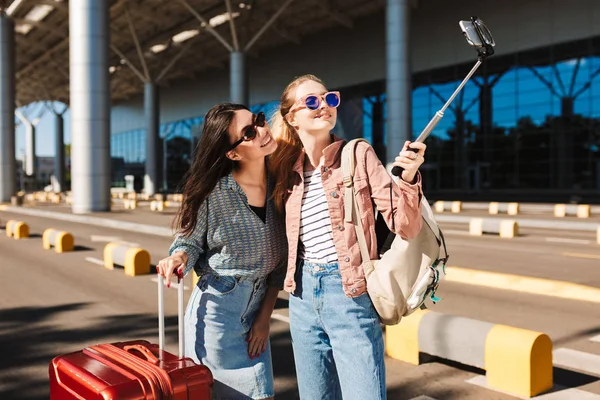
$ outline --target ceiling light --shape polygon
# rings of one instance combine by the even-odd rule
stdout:
[[[180,43],[185,41],[199,34],[199,30],[195,29],[191,30],[189,30],[183,31],[177,34],[172,37],[172,41],[176,43]]]
[[[230,15],[227,11],[226,13],[221,14],[214,17],[209,20],[209,25],[213,27],[216,27],[220,25],[229,21],[230,19]],[[239,12],[235,12],[231,14],[233,18],[235,18],[239,17],[240,13]]]
[[[26,35],[32,30],[33,26],[29,24],[17,24],[15,28],[15,32],[19,33],[23,35]]]
[[[6,10],[7,15],[11,16],[20,6],[23,2],[23,0],[14,0],[8,7]]]
[[[163,51],[167,48],[167,44],[157,44],[155,45],[150,47],[150,51],[153,53],[159,53]]]
[[[54,8],[53,6],[49,5],[37,5],[32,9],[25,15],[25,19],[37,22],[42,21]]]

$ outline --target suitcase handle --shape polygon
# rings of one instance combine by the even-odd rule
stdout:
[[[130,352],[133,350],[137,350],[138,351],[144,355],[147,361],[152,363],[153,364],[158,365],[159,361],[159,359],[145,346],[141,345],[137,344],[139,345],[133,345],[125,346],[124,345],[123,350]]]
[[[178,288],[178,331],[179,357],[183,359],[185,352],[184,325],[184,284],[183,273],[177,270],[173,271],[176,275],[178,280],[177,290]],[[158,273],[158,303],[159,335],[159,348],[164,351],[165,344],[164,307],[164,277]]]

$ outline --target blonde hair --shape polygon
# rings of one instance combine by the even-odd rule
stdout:
[[[295,128],[291,126],[286,117],[292,107],[295,103],[295,92],[298,86],[307,81],[313,81],[324,85],[323,81],[311,74],[307,74],[296,78],[288,84],[282,94],[279,107],[274,114],[270,123],[272,133],[278,145],[277,149],[269,158],[269,169],[271,173],[276,179],[276,183],[273,195],[274,204],[279,212],[283,212],[285,205],[285,199],[287,192],[292,186],[292,179],[294,175],[293,167],[303,149],[303,145]]]

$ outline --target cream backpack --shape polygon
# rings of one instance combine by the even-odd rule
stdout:
[[[355,164],[355,150],[357,143],[365,139],[354,139],[345,145],[342,154],[342,170],[344,175],[345,195],[344,199],[345,213],[345,221],[354,223],[361,253],[366,280],[367,290],[382,323],[392,325],[399,323],[403,316],[407,316],[416,310],[423,307],[428,296],[435,302],[439,300],[435,294],[444,271],[448,256],[443,235],[424,196],[422,200],[422,228],[418,235],[411,239],[404,239],[396,235],[390,247],[379,260],[371,260],[365,237],[353,183]],[[440,257],[443,248],[444,257]]]

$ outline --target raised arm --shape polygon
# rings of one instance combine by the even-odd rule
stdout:
[[[414,237],[420,232],[422,224],[421,211],[421,199],[422,193],[420,172],[416,174],[414,183],[409,183],[401,179],[396,184],[377,156],[373,148],[365,143],[358,146],[364,146],[363,166],[367,172],[368,180],[372,199],[378,210],[384,218],[389,228],[406,239]]]

